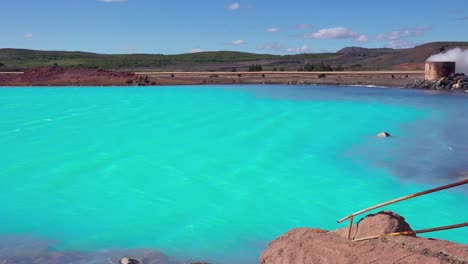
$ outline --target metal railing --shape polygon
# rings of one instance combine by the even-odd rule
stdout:
[[[336,222],[340,223],[348,219],[350,219],[347,235],[348,241],[351,237],[351,234],[353,222],[353,218],[358,215],[369,211],[378,208],[391,204],[406,200],[420,196],[436,192],[447,189],[466,184],[468,184],[468,179],[467,179],[439,187],[416,193],[405,196],[382,203],[373,206],[359,211],[345,217]],[[384,236],[414,235],[419,233],[423,233],[464,227],[468,226],[468,222],[459,224],[434,228],[411,231],[407,231],[394,233],[384,234],[357,239],[352,241],[359,241],[376,238]]]

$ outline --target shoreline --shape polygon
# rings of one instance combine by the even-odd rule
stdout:
[[[29,70],[23,73],[0,73],[0,86],[152,86],[175,85],[183,85],[236,84],[263,84],[318,85],[346,85],[392,87],[404,87],[412,84],[416,81],[424,80],[424,72],[418,71],[372,71],[340,72],[336,71],[330,72],[280,72],[272,71],[250,72],[124,72],[85,68],[68,68],[56,66],[52,67],[38,68]]]
[[[10,89],[33,88],[55,88],[59,89],[64,88],[68,89],[69,88],[116,88],[149,88],[172,87],[188,87],[203,86],[210,87],[222,85],[223,86],[247,86],[252,85],[259,86],[263,85],[276,86],[282,86],[286,85],[291,86],[307,86],[311,87],[320,86],[331,86],[346,87],[365,88],[388,89],[393,89],[415,91],[427,92],[436,95],[446,95],[448,94],[464,96],[468,96],[468,90],[464,90],[444,91],[402,86],[369,85],[343,84],[322,84],[318,83],[310,84],[292,84],[274,83],[270,84],[248,83],[235,84],[231,83],[204,83],[202,84],[197,83],[193,84],[163,84],[139,86],[127,85],[30,85],[26,86],[4,85],[0,84],[0,89]]]
[[[468,93],[468,87],[467,78],[461,74],[431,82],[424,79],[424,72],[420,71],[346,71],[316,72],[269,71],[249,72],[132,72],[111,71],[101,69],[83,68],[69,68],[57,66],[36,68],[21,73],[0,73],[0,87],[57,87],[64,86],[79,87],[98,86],[107,87],[130,86],[152,86],[156,87],[163,86],[186,85],[321,85],[386,88],[453,91],[457,93]]]

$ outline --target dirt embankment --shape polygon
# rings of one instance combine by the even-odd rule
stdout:
[[[384,237],[376,239],[354,242],[346,239],[347,229],[340,229],[330,232],[318,229],[304,228],[298,228],[289,231],[271,242],[260,258],[260,264],[287,264],[328,263],[425,263],[449,263],[464,264],[468,263],[468,246],[440,240],[421,238],[412,236]],[[411,227],[405,221],[403,217],[388,211],[384,211],[377,214],[368,216],[352,227],[352,238],[359,238],[393,232],[411,231]]]
[[[312,84],[335,85],[365,85],[386,86],[403,87],[423,78],[423,73],[411,71],[403,72],[324,72],[319,73],[309,72],[142,72],[138,73],[109,71],[100,69],[80,68],[69,68],[56,66],[52,67],[37,68],[29,70],[24,73],[0,73],[0,86],[122,86],[126,85],[133,86],[168,85],[219,84],[290,84],[301,85]]]
[[[101,86],[126,85],[131,84],[138,79],[134,73],[109,71],[100,69],[80,68],[68,68],[55,66],[53,67],[47,67],[31,69],[22,74],[0,74],[0,86]]]
[[[341,72],[285,72],[264,71],[260,72],[166,72],[140,72],[136,74],[147,77],[153,83],[160,85],[183,84],[284,84],[305,85],[309,84],[320,85],[359,85],[368,86],[366,85],[397,87],[404,87],[418,80],[424,80],[424,73],[416,71],[387,71]]]

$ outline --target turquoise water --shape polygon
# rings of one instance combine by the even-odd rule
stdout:
[[[337,219],[368,206],[407,194],[454,181],[467,169],[468,143],[464,134],[468,126],[468,97],[446,94],[436,95],[419,91],[355,87],[287,86],[178,86],[150,88],[0,88],[0,235],[25,235],[56,241],[51,250],[97,251],[114,248],[151,248],[182,259],[193,259],[223,263],[256,263],[260,253],[269,241],[293,227],[317,227],[330,230],[345,226],[336,224]],[[459,223],[468,221],[468,188],[460,188],[385,207],[404,215],[414,229],[418,229]],[[432,233],[426,236],[468,243],[468,228]],[[377,139],[373,135],[384,130],[396,136],[389,139]]]

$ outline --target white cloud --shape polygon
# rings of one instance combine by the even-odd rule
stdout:
[[[268,28],[266,31],[266,32],[271,33],[275,33],[280,31],[280,29],[275,27],[271,27],[273,28]]]
[[[242,45],[247,43],[243,40],[239,39],[240,40],[235,40],[227,44],[232,45]]]
[[[383,41],[387,41],[389,42],[384,46],[388,48],[399,49],[411,48],[417,45],[414,42],[408,41],[407,38],[422,36],[428,31],[433,29],[431,27],[417,27],[413,28],[410,28],[399,30],[384,34],[379,34],[375,39]]]
[[[380,34],[377,36],[377,40],[398,40],[404,38],[411,37],[415,37],[424,35],[425,32],[430,30],[433,28],[431,27],[415,27],[417,28],[412,28],[399,30],[384,34]]]
[[[309,46],[305,44],[300,47],[294,48],[287,48],[286,51],[288,53],[305,53],[310,51]]]
[[[387,48],[397,49],[401,49],[412,48],[416,46],[416,44],[412,42],[410,42],[403,40],[391,40],[384,46]]]
[[[349,29],[342,27],[336,27],[334,28],[330,28],[322,29],[316,32],[301,35],[302,38],[325,39],[339,39],[354,38],[358,38],[359,34]]]
[[[33,38],[33,34],[31,33],[27,33],[23,35],[24,38],[29,39]]]
[[[117,3],[122,2],[126,2],[129,0],[100,0],[101,2],[108,3]]]
[[[283,47],[284,46],[280,43],[267,43],[265,44],[260,44],[256,46],[256,49],[259,50],[273,50],[278,51],[282,49]]]
[[[359,37],[355,39],[355,41],[360,42],[362,43],[370,41],[369,40],[369,38],[365,35],[360,35]]]
[[[231,10],[236,10],[240,8],[240,4],[236,2],[237,3],[233,3],[229,5],[228,4],[228,9]]]
[[[192,49],[188,49],[187,52],[190,53],[194,53],[203,52],[203,50],[199,48],[190,48]]]

